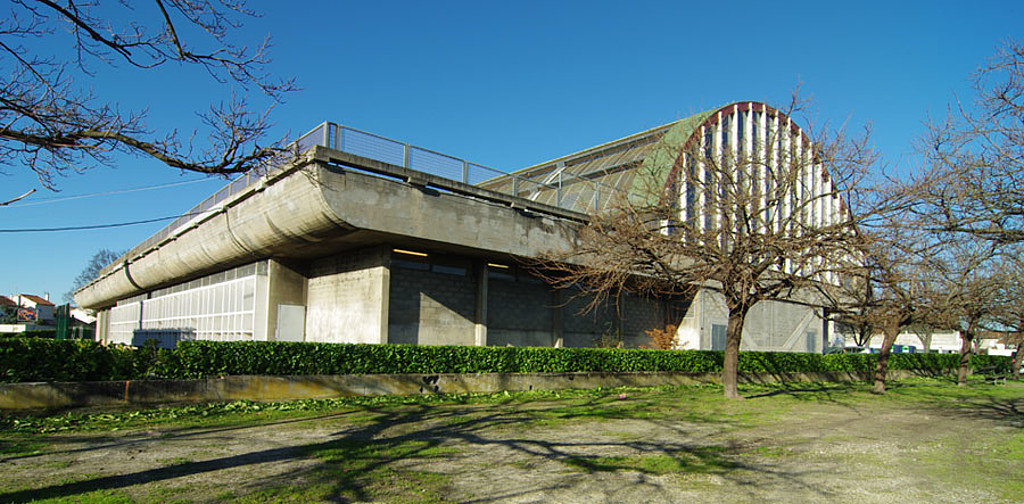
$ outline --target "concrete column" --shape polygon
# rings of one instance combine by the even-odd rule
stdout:
[[[696,166],[697,173],[696,177],[698,181],[696,204],[697,208],[695,213],[697,220],[695,224],[696,229],[703,231],[707,229],[706,223],[707,201],[708,186],[707,182],[708,178],[706,170],[706,158],[705,154],[706,144],[706,126],[701,126],[699,137],[699,151],[698,160]]]
[[[685,224],[687,221],[687,213],[693,211],[688,207],[687,200],[687,195],[689,191],[688,187],[690,183],[688,171],[689,161],[687,153],[684,150],[681,155],[682,163],[682,171],[683,175],[679,176],[678,181],[679,188],[676,196],[678,199],[679,213],[677,217],[678,221]]]
[[[711,209],[712,229],[720,230],[722,222],[722,213],[724,210],[722,207],[723,199],[720,194],[719,184],[721,183],[721,167],[724,155],[722,143],[723,125],[722,126],[723,116],[722,112],[718,112],[717,117],[717,121],[714,126],[714,132],[712,138],[712,155],[714,161],[718,166],[713,176],[714,180],[712,184],[707,187],[712,202]]]
[[[391,259],[392,255],[391,248],[387,247],[382,247],[380,252],[381,256],[381,279],[380,322],[379,343],[384,344],[388,343],[389,331],[390,296],[390,287]]]
[[[753,107],[751,103],[747,103],[746,119],[743,126],[744,128],[744,150],[745,156],[749,159],[754,157],[753,131],[754,127],[753,123],[754,113]],[[751,174],[753,176],[752,171]]]
[[[759,189],[762,194],[762,198],[760,204],[762,211],[761,219],[764,219],[764,230],[767,232],[771,231],[766,227],[769,225],[768,214],[773,210],[767,206],[770,200],[768,180],[770,176],[768,168],[770,156],[768,123],[767,120],[768,111],[764,107],[758,117],[759,121],[757,127],[759,131],[760,145],[753,146],[757,151],[758,160],[762,163],[760,169],[759,183],[760,185]]]
[[[276,305],[274,308],[274,314],[271,318],[270,276],[269,278],[269,272],[265,275],[256,274],[255,278],[253,328],[253,341],[267,341],[272,339],[276,328]]]
[[[556,348],[561,348],[564,346],[563,325],[563,318],[562,314],[564,302],[561,289],[553,289],[551,298],[552,300],[552,346]]]
[[[475,330],[475,346],[486,346],[487,342],[487,321],[488,315],[487,311],[488,297],[488,274],[489,268],[486,260],[477,260],[478,266],[477,270],[478,274],[477,281],[476,311]]]
[[[110,308],[99,311],[96,313],[95,332],[95,340],[102,342],[107,342],[109,337],[109,328]]]
[[[253,339],[262,340],[272,340],[303,341],[302,332],[302,324],[306,302],[307,279],[304,274],[271,258],[267,263],[267,274],[265,280],[267,284],[265,332],[261,334],[255,334]],[[298,310],[301,316],[296,327],[280,327],[282,320],[292,323],[296,322],[295,318],[282,317],[278,310]],[[257,283],[264,281],[262,276],[257,275]]]

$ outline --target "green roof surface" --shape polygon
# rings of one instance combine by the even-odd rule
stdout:
[[[482,183],[482,187],[520,196],[535,201],[583,213],[601,212],[608,209],[615,197],[651,194],[650,187],[663,187],[678,156],[688,140],[699,126],[722,107],[718,107],[673,122],[531,167]],[[517,178],[516,191],[512,191],[513,177]]]

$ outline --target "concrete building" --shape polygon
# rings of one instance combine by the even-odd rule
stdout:
[[[652,165],[672,168],[685,142],[694,138],[719,152],[737,151],[773,153],[783,145],[763,145],[771,132],[784,131],[785,148],[809,149],[802,131],[785,116],[762,104],[742,101],[509,174],[460,159],[327,122],[296,141],[295,160],[241,177],[129,252],[75,294],[77,304],[97,311],[97,336],[106,342],[136,342],[147,336],[206,339],[474,345],[591,346],[597,341],[620,340],[626,347],[648,344],[643,331],[681,322],[679,333],[684,348],[718,349],[724,344],[726,316],[719,294],[706,288],[692,299],[645,299],[625,295],[614,305],[583,316],[577,313],[582,301],[547,286],[525,267],[544,252],[570,247],[578,226],[593,212],[604,210],[615,193],[629,192]],[[834,335],[818,309],[794,303],[768,302],[753,309],[746,322],[745,349],[821,352]],[[681,218],[696,216],[700,195],[680,189]],[[807,195],[829,191],[828,174],[807,172]],[[811,218],[824,222],[837,217],[839,202],[825,203]]]

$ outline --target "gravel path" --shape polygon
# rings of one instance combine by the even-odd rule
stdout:
[[[99,489],[145,501],[209,502],[233,499],[270,488],[322,483],[324,460],[309,455],[311,450],[341,446],[397,446],[412,442],[432,449],[379,460],[391,472],[444,475],[442,499],[451,502],[483,503],[718,502],[782,502],[893,503],[940,502],[989,503],[1024,502],[1011,493],[1024,473],[1024,453],[1006,455],[1007,442],[1024,447],[1024,398],[995,404],[939,409],[890,402],[853,405],[816,400],[761,417],[755,403],[771,398],[751,398],[733,423],[727,417],[712,421],[660,414],[645,418],[534,416],[561,405],[557,402],[494,406],[411,406],[368,413],[360,411],[237,427],[50,436],[53,445],[41,453],[0,459],[5,486],[24,489],[0,494],[0,501],[26,501],[42,495],[74,499],[75,495]],[[989,464],[987,454],[999,452],[1002,462]]]

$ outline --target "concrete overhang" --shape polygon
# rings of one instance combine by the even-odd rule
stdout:
[[[535,257],[548,251],[568,248],[574,238],[578,224],[587,220],[586,216],[385,163],[317,146],[290,166],[271,172],[257,183],[226,200],[220,207],[193,220],[154,246],[127,254],[122,261],[74,294],[78,306],[99,310],[113,305],[119,300],[239,265],[270,258],[286,261],[302,261],[376,244],[390,244],[491,257]]]

